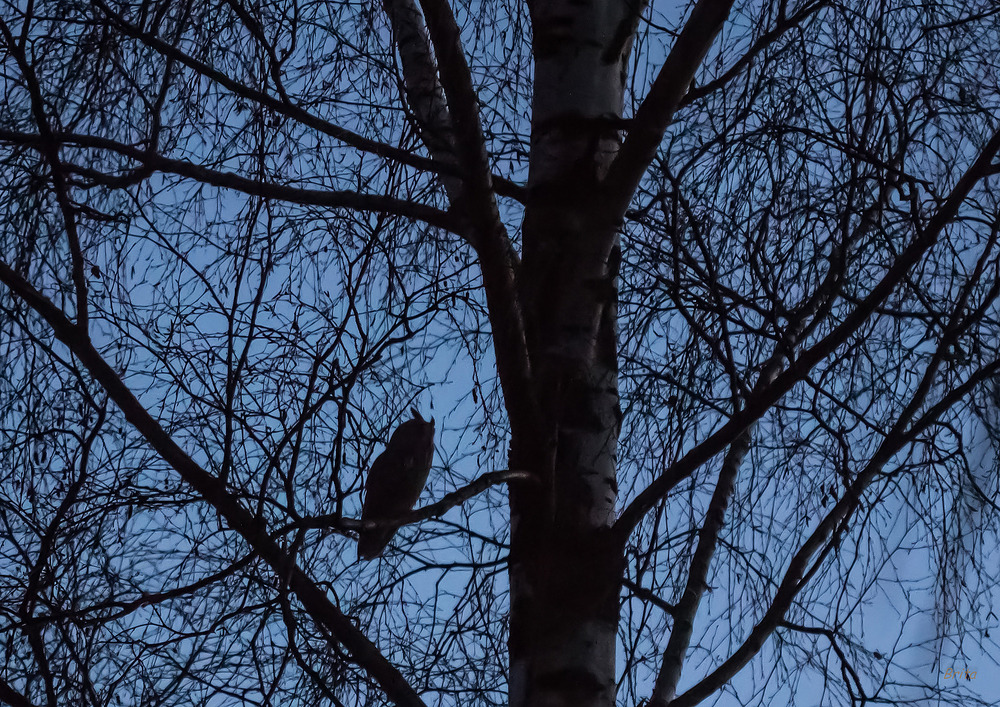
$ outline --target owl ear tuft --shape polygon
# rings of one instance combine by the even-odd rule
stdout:
[[[420,414],[416,408],[412,407],[411,407],[410,411],[415,419],[421,422],[425,422],[425,421]]]

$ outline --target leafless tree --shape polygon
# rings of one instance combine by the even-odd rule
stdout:
[[[0,9],[0,358],[0,701],[15,705],[509,705],[516,707],[730,704],[991,703],[983,688],[997,656],[997,439],[1000,265],[1000,83],[996,66],[1000,13],[993,2],[762,0],[651,4],[636,0],[529,0],[528,4],[384,0],[381,5],[320,0],[23,0]],[[435,460],[420,508],[390,521],[360,521],[365,471],[412,406],[436,414]],[[380,559],[357,561],[356,531],[399,529]]]

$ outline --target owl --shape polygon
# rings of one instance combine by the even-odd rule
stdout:
[[[414,418],[401,423],[393,433],[385,449],[372,464],[365,483],[365,496],[361,521],[392,519],[404,515],[415,506],[427,479],[434,452],[434,418],[426,422],[416,409],[411,409]],[[360,559],[370,560],[380,555],[395,533],[396,529],[363,529],[359,530],[358,555]]]

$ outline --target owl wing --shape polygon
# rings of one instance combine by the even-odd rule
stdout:
[[[365,484],[365,496],[363,504],[362,519],[368,520],[385,516],[387,508],[392,506],[394,481],[398,475],[399,471],[387,449],[374,460],[368,472]]]
[[[362,521],[385,519],[402,515],[411,509],[415,499],[408,487],[412,482],[412,464],[408,458],[399,459],[390,447],[377,457],[370,468],[365,485],[365,496],[361,517]],[[377,529],[360,529],[359,534],[358,555],[363,559],[371,559],[379,555],[397,531],[392,528],[379,528]]]
[[[367,476],[362,514],[362,520],[375,520],[400,516],[412,509],[418,500],[427,479],[433,456],[433,425],[429,436],[425,429],[427,424],[414,420],[402,424],[394,433],[386,449],[375,459]],[[370,559],[381,553],[395,533],[396,529],[362,529],[359,533],[359,558]]]

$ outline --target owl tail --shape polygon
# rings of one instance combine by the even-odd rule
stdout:
[[[384,529],[377,529],[367,530],[363,529],[359,531],[358,550],[358,558],[362,560],[370,560],[380,556],[382,552],[389,543],[395,533],[395,529],[388,530]]]

